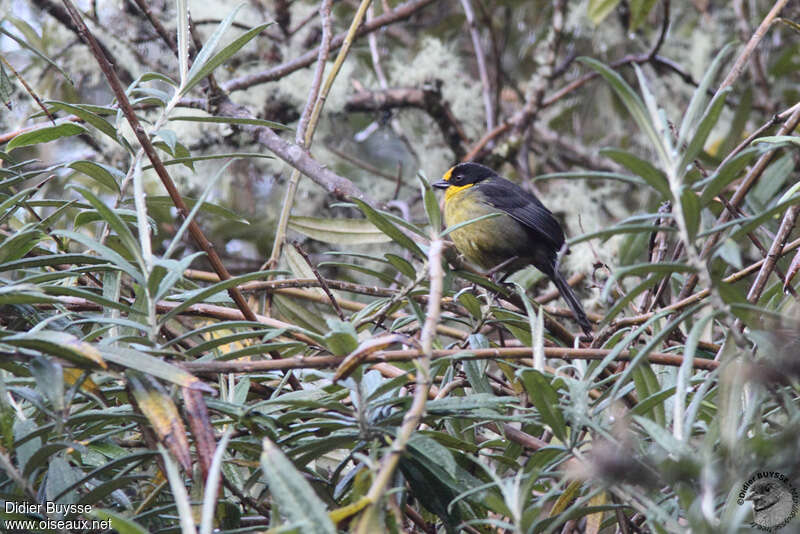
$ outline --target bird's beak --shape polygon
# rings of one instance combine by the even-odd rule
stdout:
[[[431,184],[433,188],[446,189],[451,185],[448,181],[443,180],[439,180]]]

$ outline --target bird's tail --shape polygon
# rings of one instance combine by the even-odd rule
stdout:
[[[580,302],[567,281],[559,271],[555,269],[551,277],[559,292],[572,311],[578,324],[587,336],[592,333],[592,327]]]

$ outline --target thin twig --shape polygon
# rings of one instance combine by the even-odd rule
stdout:
[[[308,255],[299,244],[293,243],[294,248],[302,257],[317,279],[322,289],[325,293],[330,301],[334,309],[341,320],[345,320],[345,316],[343,311],[325,280],[311,261]]]
[[[483,101],[485,112],[486,126],[487,130],[492,130],[495,124],[494,109],[491,96],[491,87],[484,53],[481,44],[480,36],[474,12],[470,0],[461,0],[472,42],[482,86]]]
[[[782,9],[787,4],[788,0],[777,0],[769,12],[762,21],[737,59],[726,77],[720,85],[715,96],[716,97],[720,92],[734,83],[741,73],[750,57],[763,38],[769,28]]]

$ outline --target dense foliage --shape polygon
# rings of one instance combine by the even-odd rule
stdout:
[[[655,0],[261,1],[233,7],[224,2],[93,2],[6,0],[0,25],[0,342],[0,520],[11,530],[15,520],[109,520],[117,532],[565,532],[741,532],[755,521],[749,480],[758,472],[780,473],[788,490],[800,487],[800,391],[798,286],[798,192],[800,9],[794,2],[761,0],[724,2]],[[500,284],[472,268],[450,247],[432,182],[458,160],[482,161],[540,196],[567,228],[571,253],[560,258],[594,323],[594,336],[580,337],[570,315],[542,274],[528,268]],[[43,522],[26,530],[51,531]]]

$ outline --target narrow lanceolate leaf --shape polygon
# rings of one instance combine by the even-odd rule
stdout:
[[[698,232],[699,228],[701,214],[701,210],[698,197],[691,189],[686,188],[681,195],[680,201],[690,240],[694,240]]]
[[[670,160],[663,142],[643,101],[619,74],[597,60],[582,56],[579,60],[598,72],[609,84],[622,101],[628,112],[642,131],[650,140],[657,152],[662,163],[666,165]]]
[[[273,442],[266,437],[263,442],[263,451],[261,455],[261,465],[266,482],[269,487],[273,502],[277,504],[277,509],[286,516],[291,524],[302,526],[299,530],[308,534],[336,534],[336,528],[328,516],[325,505],[304,477]]]
[[[130,390],[140,411],[146,416],[158,438],[181,464],[187,472],[191,470],[191,458],[186,431],[177,408],[171,398],[160,384],[152,377],[136,372],[127,372]]]
[[[120,192],[118,183],[124,179],[125,175],[117,169],[102,163],[85,160],[79,160],[69,164],[68,167],[73,169],[90,177],[102,185],[110,189],[116,193]]]
[[[99,520],[103,520],[110,521],[111,529],[119,534],[147,534],[149,531],[137,523],[121,515],[111,511],[103,509],[93,509],[86,514]]]
[[[0,63],[0,100],[10,111],[12,108],[12,104],[11,99],[13,92],[13,86],[4,68],[2,63]]]
[[[82,187],[74,186],[74,189],[80,193],[98,212],[102,216],[104,220],[117,234],[123,244],[131,255],[136,259],[140,266],[144,266],[144,261],[141,255],[141,250],[138,239],[135,238],[127,223],[125,223],[116,211],[111,209],[92,192]]]
[[[233,21],[237,8],[220,25],[198,54],[188,74],[188,81],[180,92],[184,94],[206,76],[228,59],[271,24],[267,23],[261,24],[250,30],[229,44],[212,57],[211,56],[224,32]]]
[[[93,367],[98,366],[105,369],[107,366],[99,350],[92,344],[82,341],[73,335],[65,332],[41,330],[33,332],[28,332],[2,338],[2,343],[11,346],[35,350],[50,355],[62,358],[83,367]]]
[[[567,435],[565,421],[559,405],[558,394],[549,381],[541,372],[531,369],[525,369],[520,376],[526,391],[530,397],[531,401],[537,409],[541,418],[542,422],[550,426],[554,434],[560,441],[565,442]]]
[[[630,5],[630,17],[629,30],[632,32],[639,28],[644,22],[650,12],[656,3],[657,0],[631,0]]]
[[[758,149],[750,148],[741,152],[732,158],[707,179],[701,182],[695,182],[692,186],[697,187],[703,185],[702,193],[700,197],[700,205],[704,207],[713,200],[713,198],[729,184],[737,178],[740,174],[755,157],[758,153]]]
[[[354,198],[354,201],[365,215],[370,222],[371,222],[394,241],[409,250],[421,257],[425,257],[425,255],[416,243],[394,224],[389,218],[362,201]]]
[[[617,281],[627,276],[635,276],[652,273],[671,274],[675,272],[694,272],[694,268],[683,263],[671,262],[663,262],[658,264],[646,263],[641,263],[617,269],[612,274],[607,281],[601,296],[603,300],[607,299],[610,291]]]
[[[602,149],[600,153],[618,163],[642,178],[646,183],[658,191],[665,198],[670,198],[671,195],[667,178],[665,174],[648,162],[639,158],[628,152],[615,149]]]
[[[176,116],[169,119],[171,121],[205,122],[208,123],[235,124],[262,126],[272,129],[292,129],[283,124],[273,121],[255,118],[241,117],[200,116]]]
[[[603,21],[613,9],[619,4],[620,0],[590,0],[588,6],[588,15],[593,24],[598,24]]]
[[[39,128],[35,130],[19,134],[9,141],[5,149],[9,151],[16,148],[54,141],[60,138],[73,136],[81,134],[87,131],[84,127],[74,123],[68,122],[54,126]]]
[[[132,349],[119,347],[100,349],[101,356],[108,362],[171,382],[179,386],[209,392],[215,391],[190,373],[176,366],[148,354]]]
[[[310,217],[292,216],[289,221],[289,227],[293,230],[319,241],[328,243],[345,245],[372,244],[390,242],[391,238],[368,220],[360,219],[344,219],[340,218],[332,219]]]
[[[55,109],[76,115],[88,124],[96,128],[116,142],[118,142],[117,136],[117,132],[114,126],[100,116],[84,106],[65,103],[58,101],[47,101],[46,103],[50,109]]]
[[[688,139],[690,131],[694,128],[699,119],[701,111],[704,109],[708,100],[708,91],[722,63],[725,58],[733,48],[733,43],[728,43],[717,55],[707,70],[696,90],[694,92],[692,98],[681,123],[678,136],[677,146],[682,146]]]
[[[718,93],[709,105],[700,122],[694,135],[688,143],[686,151],[681,159],[678,169],[678,176],[685,176],[690,165],[703,149],[705,143],[712,129],[717,122],[721,113],[726,99],[732,88],[727,88]]]

